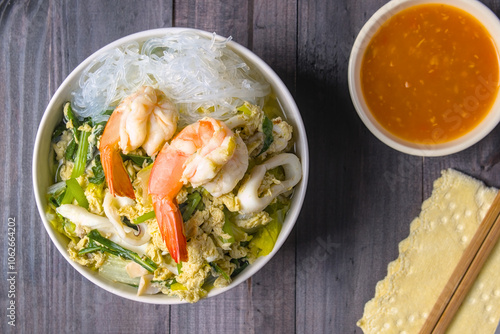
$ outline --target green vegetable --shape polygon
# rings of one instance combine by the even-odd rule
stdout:
[[[134,219],[134,224],[139,224],[144,222],[150,219],[152,219],[156,217],[154,210],[149,212],[144,214]]]
[[[187,201],[186,201],[181,209],[183,221],[186,221],[190,219],[197,209],[200,210],[199,205],[201,204],[203,205],[201,201],[202,197],[200,193],[196,191],[187,196]]]
[[[290,200],[286,198],[282,197],[278,197],[278,200],[274,203],[268,206],[264,211],[265,211],[269,214],[272,219],[276,220],[281,224],[283,224],[286,214],[288,211],[290,207]]]
[[[65,152],[65,159],[68,160],[73,161],[73,159],[77,146],[76,141],[73,139],[72,138],[68,145]]]
[[[136,164],[143,167],[144,161],[148,161],[147,162],[148,165],[152,163],[153,161],[151,157],[145,156],[136,155],[130,154],[125,154],[121,153],[122,158],[125,160],[131,160]]]
[[[59,207],[62,203],[62,201],[64,197],[66,192],[64,191],[60,193],[60,194],[49,197],[49,202],[52,203],[55,207]]]
[[[249,264],[248,260],[245,258],[241,258],[239,259],[232,259],[230,262],[236,265],[236,267],[231,276],[233,278],[240,274]]]
[[[160,284],[168,288],[171,288],[172,285],[177,283],[178,284],[175,278],[169,278],[171,279],[163,280],[151,280],[151,284],[152,283]]]
[[[214,262],[209,262],[210,266],[217,272],[223,276],[228,282],[231,282],[231,279],[227,273],[223,270]]]
[[[227,243],[231,243],[245,239],[245,232],[240,228],[230,221],[230,214],[228,210],[224,208],[224,212],[225,220],[223,227],[223,230],[225,233],[230,235],[232,237],[229,239],[223,239],[223,242]]]
[[[105,178],[105,176],[101,162],[99,154],[95,159],[95,166],[91,168],[94,175],[94,176],[88,178],[89,182],[98,185],[104,182]]]
[[[55,182],[61,182],[62,180],[60,173],[62,168],[64,164],[63,165],[62,160],[58,165],[55,172],[54,178]]]
[[[181,274],[182,272],[182,262],[178,262],[180,263],[177,263],[177,266],[178,274]]]
[[[113,114],[114,109],[109,109],[107,110],[102,114],[105,115],[111,116],[112,112]]]
[[[187,290],[187,288],[183,285],[180,283],[174,282],[176,283],[171,284],[170,288],[171,288],[172,291],[181,290]]]
[[[130,221],[125,215],[123,218],[122,216],[121,222],[122,220],[123,224],[135,230],[136,231],[138,231],[138,226],[131,222]]]
[[[121,246],[117,244],[102,236],[96,229],[90,231],[88,235],[89,240],[94,241],[100,244],[100,246],[95,243],[91,243],[92,251],[99,250],[105,252],[136,262],[150,272],[154,272],[158,267],[151,259],[146,256],[142,258],[136,253]],[[86,248],[80,251],[80,252],[85,251]],[[99,246],[99,248],[96,247]]]
[[[277,166],[279,167],[276,167],[267,171],[267,173],[271,174],[274,177],[278,180],[283,181],[286,179],[286,174],[285,176],[284,168],[281,166]]]
[[[66,183],[61,181],[62,182],[58,182],[50,186],[49,187],[47,190],[47,194],[52,195],[59,194],[65,190],[66,188]]]
[[[79,184],[74,178],[69,178],[71,179],[66,180],[66,192],[60,203],[61,204],[69,204],[73,202],[73,199],[76,199],[79,205],[84,208],[88,209],[89,205],[84,192],[80,185]]]
[[[81,124],[80,123],[80,122],[72,110],[71,104],[70,102],[66,102],[63,108],[63,113],[66,123],[71,122],[73,127],[72,128],[74,136],[75,141],[79,141],[78,140],[80,136],[80,132],[78,129]]]
[[[249,247],[259,256],[264,256],[269,254],[273,249],[279,234],[287,211],[288,211],[290,204],[288,200],[282,200],[268,206],[265,211],[269,213],[272,220],[270,223],[260,228],[250,241]]]
[[[272,131],[273,129],[273,124],[271,120],[266,116],[264,116],[262,127],[264,135],[265,136],[263,146],[261,150],[258,155],[262,154],[263,153],[268,150],[271,144],[273,143],[274,139]]]
[[[102,122],[96,124],[92,127],[91,134],[89,137],[89,145],[87,155],[87,161],[91,161],[95,156],[98,151],[97,144],[97,138],[103,133],[106,122]],[[90,125],[94,124],[92,120],[90,120],[89,123]]]
[[[281,229],[281,225],[277,220],[272,220],[270,223],[260,228],[258,232],[254,236],[250,242],[249,247],[257,251],[257,256],[264,256],[269,254],[273,249]]]
[[[94,252],[97,251],[103,251],[103,247],[99,245],[94,241],[90,239],[86,247],[82,249],[78,252],[78,255],[81,255]],[[112,254],[111,252],[108,253]],[[115,253],[114,255],[116,255]]]
[[[85,170],[87,159],[87,153],[89,144],[88,139],[90,132],[84,131],[80,131],[79,143],[74,166],[71,176],[72,178],[76,178],[83,174]]]
[[[92,130],[92,134],[94,134],[96,138],[100,136],[104,131],[106,122],[102,122],[94,125]]]
[[[131,286],[138,287],[140,282],[140,278],[131,278],[128,274],[126,270],[126,265],[131,261],[123,259],[119,256],[109,255],[104,263],[99,270],[99,275],[114,281],[126,284]]]
[[[60,233],[66,236],[76,244],[80,239],[74,233],[75,229],[75,225],[70,221],[69,220],[64,218],[58,214],[55,214],[55,219],[51,219],[50,222],[54,228],[55,229]]]
[[[57,140],[62,134],[66,129],[66,126],[64,122],[60,122],[56,127],[53,132],[51,140],[52,140],[52,142],[58,141]]]
[[[247,115],[251,115],[252,113],[252,112],[248,107],[246,103],[237,108],[238,111],[242,111],[243,113],[243,114]]]

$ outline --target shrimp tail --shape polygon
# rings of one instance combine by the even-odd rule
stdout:
[[[155,198],[153,201],[158,225],[160,232],[169,252],[176,263],[183,261],[188,261],[187,245],[186,238],[183,232],[183,221],[181,213],[175,200],[171,200],[164,198]]]
[[[125,196],[135,200],[135,193],[128,174],[124,167],[122,159],[118,149],[115,149],[111,146],[106,146],[101,149],[101,160],[107,183],[111,194],[117,196]]]

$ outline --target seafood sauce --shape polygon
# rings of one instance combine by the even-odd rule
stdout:
[[[451,6],[439,4],[425,4],[409,8],[395,15],[383,24],[371,39],[363,58],[361,70],[361,83],[364,97],[369,108],[375,118],[385,129],[401,139],[420,144],[440,144],[459,138],[470,131],[482,121],[490,110],[497,95],[499,74],[498,52],[488,32],[481,23],[465,11]]]

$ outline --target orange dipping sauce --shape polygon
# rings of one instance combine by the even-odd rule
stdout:
[[[397,14],[384,23],[372,38],[363,57],[361,69],[361,84],[365,100],[374,117],[387,130],[398,137],[411,142],[425,144],[438,144],[453,140],[469,132],[483,120],[491,108],[498,92],[499,70],[498,52],[485,27],[471,15],[460,9],[451,6],[439,4],[425,4],[409,8]]]

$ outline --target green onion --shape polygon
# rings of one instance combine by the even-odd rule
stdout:
[[[231,282],[231,280],[230,278],[225,271],[220,268],[215,262],[210,262],[210,266],[217,272],[223,276],[228,282]]]
[[[71,107],[71,103],[70,102],[66,102],[63,108],[63,112],[64,118],[67,123],[71,121],[73,128],[73,132],[75,141],[78,141],[79,135],[80,137],[80,132],[78,129],[80,125],[80,121],[78,119],[74,114]]]
[[[94,252],[97,251],[103,251],[103,247],[96,244],[93,240],[89,240],[89,241],[86,248],[81,249],[78,253],[78,255],[81,255]]]
[[[73,139],[71,139],[66,149],[65,155],[65,159],[68,160],[72,161],[77,147],[76,141]]]
[[[61,205],[66,204],[71,204],[75,198],[71,191],[70,191],[67,189],[64,193],[64,195],[59,204]]]
[[[110,253],[135,262],[143,267],[150,272],[154,272],[158,267],[152,260],[147,257],[143,259],[136,253],[121,246],[117,244],[102,236],[98,231],[94,229],[87,235],[89,239],[97,242],[102,245],[100,250],[106,252]]]
[[[76,179],[72,178],[66,180],[67,190],[66,188],[66,193],[64,197],[61,202],[61,204],[69,204],[74,200],[72,199],[76,199],[79,205],[84,208],[88,209],[89,205],[89,204],[86,198],[84,191],[79,184]]]
[[[235,277],[243,271],[249,264],[248,260],[246,258],[243,258],[239,259],[232,259],[230,262],[236,265],[236,267],[231,276],[233,278]]]
[[[85,170],[87,159],[87,153],[89,144],[88,139],[90,132],[85,131],[81,131],[80,134],[79,143],[77,152],[74,167],[71,176],[72,178],[76,178],[83,174]]]
[[[138,217],[133,220],[134,224],[139,224],[144,222],[150,219],[152,219],[156,217],[154,210],[144,214]]]
[[[186,221],[190,219],[194,213],[200,203],[202,198],[200,193],[198,192],[193,192],[187,196],[187,204],[183,209],[182,215],[183,221]]]

